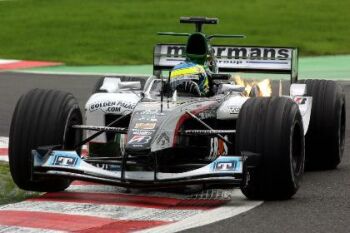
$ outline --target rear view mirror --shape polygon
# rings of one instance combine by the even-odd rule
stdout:
[[[139,81],[129,81],[127,82],[120,82],[119,85],[119,89],[141,89],[141,82]]]
[[[120,78],[108,77],[105,78],[104,78],[102,86],[101,85],[100,90],[105,90],[110,93],[114,93],[119,90],[126,90],[131,89],[140,90],[141,88],[141,82],[139,81],[120,81],[122,80]]]

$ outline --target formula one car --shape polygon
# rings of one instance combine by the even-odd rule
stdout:
[[[187,37],[187,44],[157,44],[154,49],[154,74],[149,77],[125,76],[103,77],[97,83],[85,107],[85,124],[77,101],[72,94],[56,90],[35,89],[22,96],[18,102],[12,120],[10,133],[9,158],[11,173],[14,181],[22,189],[38,191],[60,191],[65,189],[76,179],[134,188],[166,187],[199,184],[212,185],[229,184],[240,188],[249,199],[288,199],[297,192],[304,171],[305,157],[307,167],[327,169],[334,168],[340,163],[344,148],[345,118],[345,98],[341,89],[334,81],[318,80],[298,81],[297,71],[298,53],[297,48],[219,45],[211,46],[209,42],[214,38],[240,38],[240,35],[207,35],[202,32],[202,24],[217,24],[217,18],[191,17],[181,17],[180,23],[192,23],[196,25],[196,33],[158,33],[164,35]],[[277,73],[290,75],[289,95],[282,95],[281,86],[276,96],[262,97],[258,85],[254,85],[250,90],[231,79],[236,72]],[[88,144],[88,155],[82,155],[81,149],[84,144]],[[83,130],[86,134],[83,140]]]

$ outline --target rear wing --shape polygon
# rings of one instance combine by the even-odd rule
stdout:
[[[297,82],[298,72],[298,52],[297,48],[275,47],[249,46],[238,46],[217,45],[213,46],[215,57],[216,55],[219,72],[246,72],[267,73],[286,74],[290,74],[292,83]],[[170,70],[176,65],[185,60],[185,49],[186,45],[182,44],[157,44],[154,49],[154,65],[153,63],[154,73],[164,70]]]

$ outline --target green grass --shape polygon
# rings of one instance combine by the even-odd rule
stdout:
[[[152,48],[155,43],[181,41],[181,37],[174,39],[154,35],[158,31],[167,31],[190,32],[194,29],[192,25],[181,25],[177,22],[180,16],[201,15],[213,17],[217,16],[220,20],[220,24],[216,26],[211,25],[204,28],[208,33],[233,33],[246,34],[249,38],[242,40],[220,40],[215,43],[229,43],[288,46],[296,46],[300,48],[302,55],[350,54],[350,13],[350,1],[338,0],[295,0],[291,1],[269,0],[236,1],[228,0],[207,1],[203,0],[106,0],[69,0],[29,1],[0,1],[0,58],[11,58],[62,61],[72,65],[111,64],[147,64],[152,63]]]
[[[24,191],[18,188],[17,187],[12,180],[9,170],[9,167],[7,163],[1,162],[0,163],[0,205],[12,202],[15,202],[23,200],[30,197],[38,196],[40,194],[35,192],[30,192]]]

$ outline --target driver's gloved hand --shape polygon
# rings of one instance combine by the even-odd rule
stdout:
[[[186,93],[190,93],[194,95],[199,97],[200,95],[201,97],[201,93],[199,87],[197,83],[193,81],[187,81],[179,85],[176,89]]]

